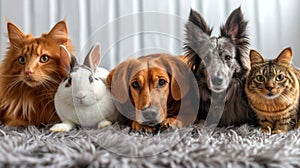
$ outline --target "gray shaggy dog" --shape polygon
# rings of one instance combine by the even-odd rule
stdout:
[[[249,38],[246,32],[247,24],[239,7],[231,13],[226,22],[220,29],[221,35],[217,37],[211,37],[212,28],[208,26],[203,18],[200,14],[193,10],[190,11],[189,20],[186,25],[186,42],[184,48],[186,52],[185,54],[188,59],[188,63],[197,80],[200,96],[200,102],[198,114],[198,120],[206,120],[206,123],[211,124],[218,124],[218,126],[240,125],[249,122],[252,124],[256,124],[256,119],[255,114],[248,106],[247,100],[244,89],[244,82],[250,68],[250,63],[248,53]]]

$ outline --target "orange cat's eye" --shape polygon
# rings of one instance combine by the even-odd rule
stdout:
[[[25,64],[26,60],[27,59],[23,56],[21,56],[18,58],[18,62],[23,65]]]
[[[45,63],[49,61],[49,56],[45,55],[42,55],[40,59],[40,62]]]
[[[264,77],[261,75],[257,75],[256,78],[257,81],[262,82],[264,81]]]

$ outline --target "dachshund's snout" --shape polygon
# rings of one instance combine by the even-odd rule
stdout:
[[[142,116],[144,121],[143,124],[146,125],[155,125],[159,123],[160,122],[159,119],[159,110],[157,108],[153,107],[149,107],[147,108],[143,108],[142,111]]]

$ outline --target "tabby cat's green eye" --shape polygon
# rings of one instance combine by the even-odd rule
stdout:
[[[48,61],[49,61],[49,57],[46,55],[42,55],[40,59],[40,62],[45,63]]]
[[[25,64],[26,60],[27,59],[23,56],[21,56],[18,58],[18,62],[23,65]]]
[[[260,82],[264,81],[264,77],[261,75],[257,75],[256,78],[256,80]]]
[[[282,74],[280,74],[276,76],[276,81],[282,81],[284,79],[284,75]]]

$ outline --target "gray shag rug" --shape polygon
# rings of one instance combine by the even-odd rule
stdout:
[[[211,126],[203,128],[200,124],[177,130],[167,130],[153,135],[151,134],[132,132],[128,127],[117,124],[103,129],[90,129],[78,128],[68,133],[53,133],[49,131],[50,125],[39,128],[32,126],[26,128],[16,127],[8,127],[0,124],[0,167],[224,167],[300,167],[300,130],[292,130],[285,134],[272,135],[268,134],[261,134],[259,129],[251,126],[245,125],[239,127],[217,128]]]

